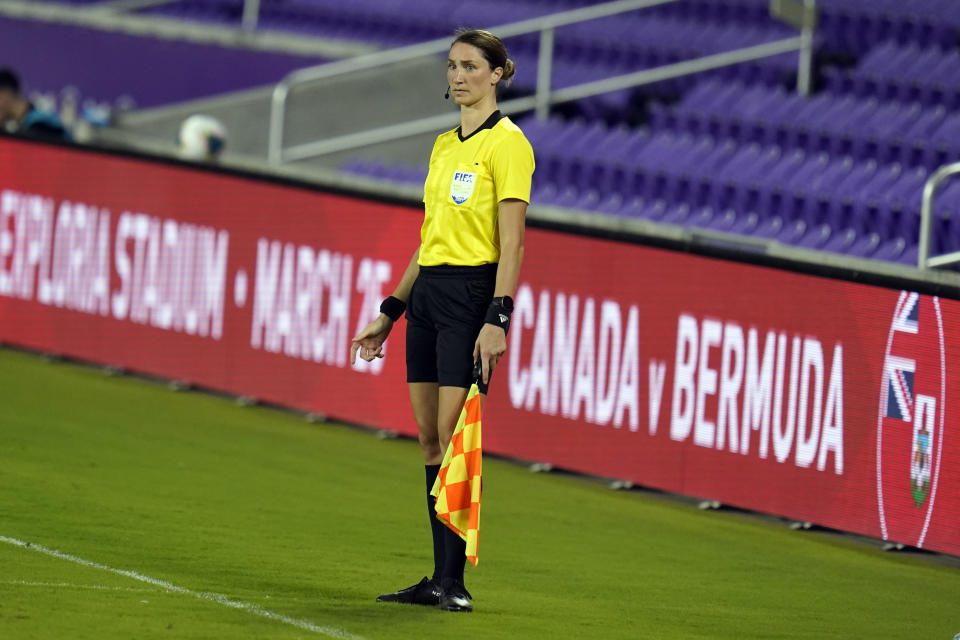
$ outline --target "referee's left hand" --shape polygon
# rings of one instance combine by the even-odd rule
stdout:
[[[473,359],[481,358],[482,380],[485,385],[489,383],[490,375],[506,350],[506,339],[504,330],[492,324],[484,324],[475,343]]]

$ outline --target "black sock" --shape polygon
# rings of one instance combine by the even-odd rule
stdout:
[[[456,533],[444,525],[442,525],[444,538],[444,551],[445,557],[443,565],[442,582],[452,581],[463,584],[464,577],[466,542]]]
[[[430,523],[433,541],[434,567],[433,580],[439,584],[443,571],[445,556],[444,542],[445,538],[444,532],[447,528],[436,518],[435,503],[435,498],[430,494],[435,482],[441,465],[425,465],[428,516]]]

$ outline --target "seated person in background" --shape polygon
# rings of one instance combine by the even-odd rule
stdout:
[[[56,114],[38,109],[20,94],[20,83],[18,77],[12,70],[5,68],[0,68],[0,123],[9,132],[42,139],[68,141],[72,138]]]
[[[188,160],[199,161],[203,160],[213,162],[219,159],[227,140],[227,132],[223,124],[212,116],[201,114],[195,114],[188,117],[182,122],[178,137],[179,153],[181,157]]]

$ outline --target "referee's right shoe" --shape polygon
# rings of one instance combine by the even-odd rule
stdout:
[[[425,577],[418,583],[410,587],[391,593],[379,595],[376,599],[377,602],[393,602],[407,604],[414,604],[430,606],[435,606],[441,603],[442,592],[440,586],[434,581]]]

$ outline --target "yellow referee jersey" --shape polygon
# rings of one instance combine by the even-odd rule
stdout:
[[[421,266],[449,265],[472,266],[498,262],[500,255],[498,224],[498,204],[509,197],[529,202],[534,161],[532,147],[516,124],[496,111],[473,133],[463,139],[459,127],[437,137],[431,156],[424,191],[425,217],[421,232],[422,244],[418,261]]]

